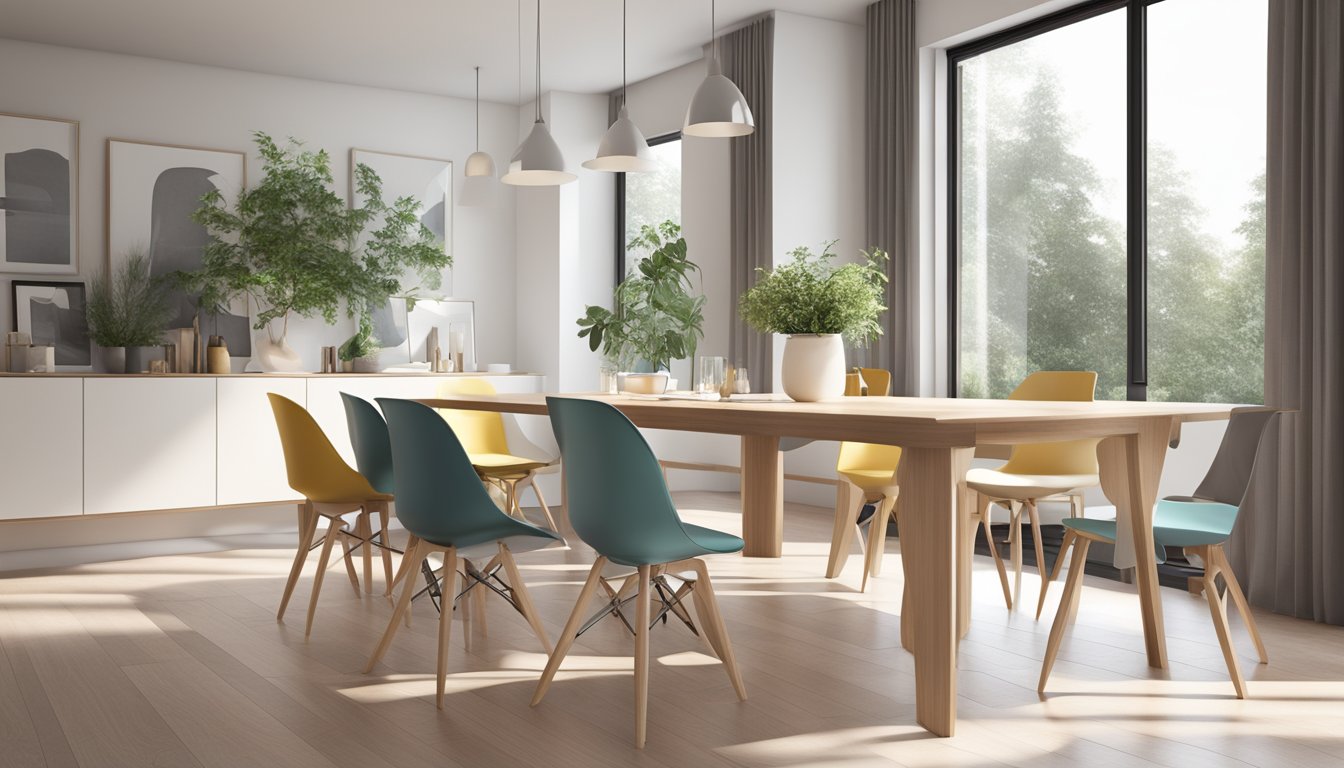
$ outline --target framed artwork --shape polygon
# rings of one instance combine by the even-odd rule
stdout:
[[[75,121],[0,113],[0,271],[15,273],[74,274],[78,271],[78,161],[79,123]]]
[[[85,312],[85,283],[77,281],[59,282],[14,280],[11,284],[11,295],[13,311],[13,328],[17,331],[29,334],[35,346],[53,346],[57,370],[92,370],[92,353]]]
[[[362,149],[352,149],[350,157],[350,204],[356,207],[364,202],[355,188],[355,170],[359,164],[366,165],[378,175],[383,185],[383,196],[387,203],[403,197],[412,197],[419,202],[418,214],[421,223],[429,229],[446,253],[451,253],[452,231],[452,197],[453,163],[449,160],[401,154],[376,152]],[[450,268],[444,272],[442,284],[434,290],[441,295],[452,293],[452,272]],[[414,294],[419,278],[414,273],[402,276],[402,284],[409,294]]]
[[[393,297],[382,307],[374,311],[371,318],[373,334],[379,345],[378,358],[380,370],[392,366],[408,364],[411,360],[409,343],[407,299],[403,298]]]
[[[109,267],[114,273],[129,253],[142,252],[148,257],[152,277],[198,269],[202,264],[202,252],[209,239],[206,230],[190,218],[208,192],[220,189],[226,205],[232,206],[246,183],[246,155],[242,152],[109,139],[107,143],[107,235]],[[232,356],[250,356],[252,335],[246,299],[240,299],[225,312],[201,315],[201,334],[223,336]],[[175,289],[171,299],[174,314],[168,328],[190,327],[196,314],[197,295]]]
[[[437,328],[440,346],[446,358],[455,344],[459,344],[462,348],[465,371],[477,370],[476,347],[474,328],[474,301],[458,299],[415,299],[407,314],[411,361],[426,361],[431,351],[427,347],[427,339],[431,329]]]

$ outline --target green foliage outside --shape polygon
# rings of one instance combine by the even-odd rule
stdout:
[[[86,305],[86,318],[90,339],[103,348],[149,346],[161,344],[163,332],[173,315],[168,289],[169,285],[166,279],[151,277],[149,258],[143,250],[128,251],[116,272],[101,270],[91,278]]]
[[[816,255],[808,247],[799,247],[790,252],[791,260],[768,271],[758,268],[758,281],[739,298],[739,311],[746,323],[764,333],[793,334],[842,334],[851,346],[864,343],[883,333],[877,319],[887,308],[883,303],[886,282],[885,265],[889,258],[885,251],[875,248],[862,252],[864,262],[833,266],[835,240],[824,244],[822,254]]]
[[[580,338],[586,337],[593,352],[601,349],[606,358],[623,370],[646,368],[657,370],[668,368],[673,360],[693,358],[698,342],[702,337],[704,295],[691,295],[690,273],[698,271],[698,266],[688,259],[686,242],[678,225],[669,219],[656,227],[645,225],[626,247],[631,251],[649,249],[648,255],[637,263],[631,275],[617,286],[614,293],[614,311],[598,306],[587,306],[584,315],[577,320]]]
[[[266,328],[276,343],[284,338],[289,316],[320,317],[333,324],[343,304],[347,315],[366,323],[372,311],[409,288],[400,282],[406,272],[418,272],[425,288],[437,288],[442,270],[452,261],[415,214],[419,202],[407,196],[388,204],[383,200],[381,180],[362,163],[354,171],[354,187],[365,203],[352,208],[335,191],[329,156],[325,150],[307,151],[295,139],[283,148],[264,132],[253,135],[265,167],[261,183],[243,192],[230,210],[218,189],[206,195],[194,217],[211,235],[200,270],[179,276],[188,288],[201,294],[201,306],[206,309],[224,307],[236,296],[246,296],[256,305],[256,329]],[[281,320],[278,332],[273,322]]]
[[[1057,80],[1049,68],[995,61],[995,76],[1009,82],[982,83],[975,67],[962,69],[961,288],[961,395],[1004,398],[1030,371],[1053,369],[1098,370],[1097,398],[1126,398],[1126,253],[1124,224],[1097,210],[1104,183],[1093,164],[1071,146],[1075,130],[1062,104]],[[1265,203],[1263,176],[1253,183],[1239,229],[1243,244],[1228,248],[1204,231],[1204,217],[1176,157],[1159,145],[1148,147],[1148,396],[1150,400],[1262,403],[1263,397]],[[976,132],[979,103],[992,118]],[[966,159],[984,157],[980,165]]]

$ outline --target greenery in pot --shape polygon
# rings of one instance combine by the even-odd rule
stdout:
[[[790,252],[791,260],[768,271],[758,268],[758,282],[742,295],[739,302],[739,311],[746,323],[762,332],[792,335],[815,334],[841,334],[851,345],[866,342],[883,333],[877,317],[888,308],[883,303],[884,289],[887,279],[884,268],[889,258],[885,251],[875,247],[863,252],[864,262],[833,266],[835,240],[825,244],[819,256],[806,247],[799,247]]]
[[[338,358],[343,361],[353,361],[376,353],[378,349],[378,343],[374,336],[371,322],[366,318],[361,318],[356,333],[339,346],[337,352]]]
[[[167,280],[151,276],[149,258],[143,250],[136,249],[127,252],[116,272],[100,271],[91,279],[86,305],[86,317],[90,338],[101,348],[153,346],[161,343],[163,333],[173,315]]]
[[[365,203],[352,208],[335,191],[330,159],[325,150],[305,151],[295,139],[283,148],[264,132],[253,133],[264,168],[261,183],[242,192],[231,208],[217,189],[207,194],[193,217],[212,237],[204,249],[202,269],[181,276],[186,286],[202,295],[201,306],[222,306],[241,294],[255,303],[255,329],[267,329],[273,344],[283,344],[289,316],[320,317],[333,324],[343,304],[347,315],[364,321],[392,296],[403,293],[402,275],[418,271],[425,288],[437,288],[441,272],[452,260],[417,217],[418,201],[408,196],[386,204],[378,175],[362,163],[354,171],[354,188]]]
[[[601,349],[605,357],[623,371],[650,365],[655,370],[667,369],[673,360],[693,358],[698,342],[702,337],[704,295],[691,295],[690,273],[698,271],[698,266],[687,258],[687,246],[678,224],[669,220],[655,226],[645,225],[627,246],[628,250],[650,249],[650,253],[638,263],[638,268],[614,289],[614,311],[598,306],[587,306],[584,315],[577,320],[579,337],[587,337],[591,350]]]

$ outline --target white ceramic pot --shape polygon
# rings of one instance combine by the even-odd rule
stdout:
[[[620,391],[633,394],[656,395],[663,394],[667,389],[669,377],[666,371],[654,373],[624,373],[619,375],[619,387]]]
[[[845,358],[842,336],[838,334],[790,335],[786,341],[782,365],[782,385],[785,393],[794,401],[809,402],[836,400],[843,397],[845,384]]]
[[[273,343],[267,334],[263,333],[254,339],[254,354],[264,372],[298,372],[302,370],[302,362],[298,353],[283,338],[277,343]]]

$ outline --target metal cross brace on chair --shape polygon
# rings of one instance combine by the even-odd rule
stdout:
[[[661,606],[653,616],[650,625],[650,630],[661,621],[666,625],[668,613],[671,613],[681,620],[696,636],[701,635],[682,604],[683,600],[694,588],[694,580],[666,574],[660,574],[651,578],[650,582]],[[580,636],[611,614],[616,616],[633,636],[636,631],[622,609],[636,599],[636,595],[624,596],[625,591],[633,581],[629,576],[619,590],[613,590],[607,580],[603,579],[599,582],[608,595],[608,603],[584,623],[577,632],[576,637]],[[681,586],[675,588],[669,583],[669,578],[679,581]]]

